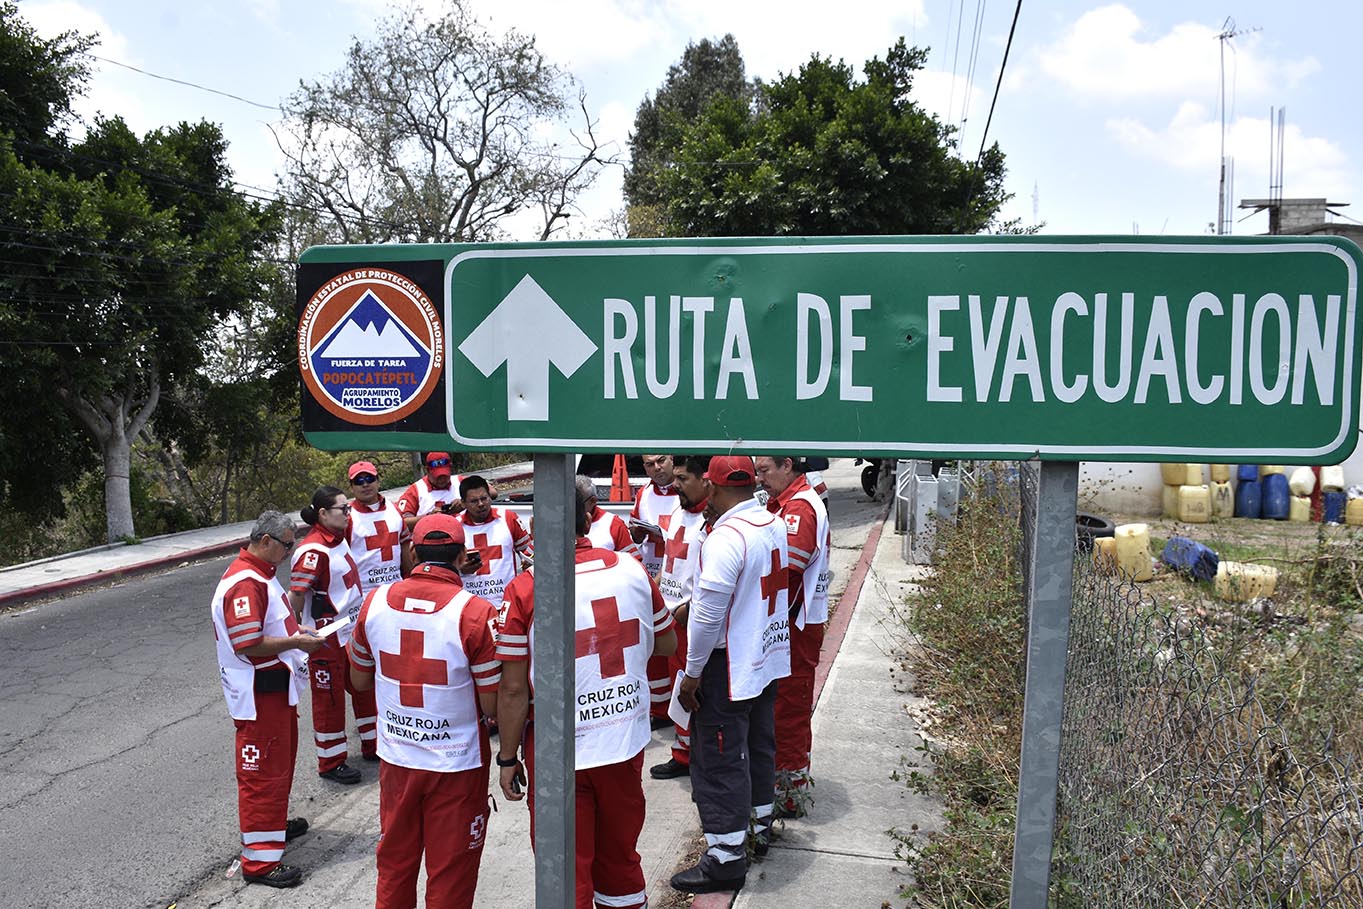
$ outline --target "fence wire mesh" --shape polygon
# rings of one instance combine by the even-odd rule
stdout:
[[[1363,778],[1357,765],[1337,754],[1329,738],[1314,748],[1293,747],[1273,705],[1261,703],[1252,679],[1231,668],[1203,629],[1180,612],[1165,609],[1086,552],[1076,552],[1061,753],[1053,902],[1060,906],[1237,909],[1358,909],[1363,906]],[[1034,471],[1024,468],[1020,485],[1024,529],[1035,510]]]

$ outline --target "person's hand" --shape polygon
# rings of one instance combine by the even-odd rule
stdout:
[[[508,800],[513,801],[522,800],[525,796],[526,785],[527,781],[523,766],[519,760],[514,766],[500,768],[500,783],[502,791]]]
[[[629,529],[630,535],[634,543],[638,544],[643,542],[649,536],[647,532],[644,528],[637,526],[631,526]]]
[[[684,626],[686,625],[689,614],[690,601],[689,600],[680,604],[676,609],[673,614],[674,621],[679,625]]]
[[[306,653],[311,654],[322,648],[325,642],[312,628],[304,627],[290,637],[294,647]]]
[[[700,704],[698,693],[700,679],[684,674],[678,694],[678,701],[685,710],[692,713],[699,709]]]

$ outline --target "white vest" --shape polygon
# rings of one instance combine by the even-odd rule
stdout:
[[[418,504],[417,516],[423,516],[432,512],[436,506],[450,503],[458,499],[458,486],[462,478],[457,475],[451,475],[451,486],[446,489],[436,489],[431,486],[429,477],[423,476],[413,484],[418,494]]]
[[[352,502],[349,544],[352,556],[359,570],[361,596],[381,585],[398,581],[401,576],[401,539],[404,529],[403,519],[395,504],[380,498],[381,507],[375,511],[365,511],[358,502]]]
[[[481,597],[496,605],[501,603],[504,589],[516,575],[517,559],[514,540],[509,521],[509,513],[494,509],[488,523],[474,524],[466,519],[467,511],[458,516],[465,529],[465,546],[468,551],[479,550],[483,555],[481,567],[475,572],[467,574],[461,573],[461,579],[464,589],[474,596]]]
[[[329,547],[315,539],[307,540],[295,551],[293,565],[312,569],[307,563],[309,554],[314,553],[327,558],[329,566],[329,574],[326,592],[336,612],[335,618],[316,615],[314,609],[315,591],[311,588],[303,593],[302,622],[320,630],[332,621],[349,615],[352,624],[337,632],[334,637],[338,645],[345,646],[350,640],[354,622],[358,617],[363,598],[359,586],[347,586],[345,578],[352,571],[358,578],[358,569],[345,539],[341,537],[335,544]]]
[[[576,769],[581,770],[622,762],[639,753],[650,742],[648,664],[654,645],[653,587],[641,565],[628,555],[611,554],[611,559],[592,559],[576,563],[576,594],[575,727]]]
[[[785,522],[779,517],[769,513],[754,500],[749,500],[722,515],[705,539],[700,568],[701,584],[707,576],[706,562],[714,564],[721,549],[729,549],[736,554],[742,565],[734,590],[724,638],[728,653],[730,697],[733,701],[758,697],[770,682],[790,675],[788,580],[786,572],[773,572],[773,561],[778,568],[788,568],[788,549]]]
[[[808,623],[821,624],[828,621],[828,593],[831,581],[830,556],[831,536],[827,512],[819,495],[812,488],[799,491],[791,500],[799,499],[805,501],[813,510],[816,517],[816,549],[812,555],[804,575],[804,607],[796,618],[796,626],[803,630]]]
[[[404,767],[445,772],[475,769],[483,767],[476,688],[462,641],[461,619],[470,595],[461,589],[441,608],[428,613],[402,611],[391,607],[386,596],[392,588],[386,585],[373,593],[365,620],[365,638],[375,661],[375,692],[378,714],[378,753],[383,760]],[[403,703],[403,680],[407,680],[407,703]]]
[[[299,699],[300,680],[307,677],[307,657],[300,649],[290,649],[282,652],[272,659],[256,664],[248,657],[233,650],[225,620],[224,601],[227,592],[240,581],[250,578],[264,583],[269,591],[262,636],[286,637],[290,634],[288,623],[291,611],[284,589],[276,578],[266,578],[255,570],[245,569],[224,577],[217,586],[211,604],[221,685],[232,719],[253,721],[257,718],[254,694],[254,676],[257,669],[288,668],[290,672],[288,703],[295,706]]]
[[[612,534],[613,523],[619,518],[613,513],[603,509],[601,517],[595,520],[591,521],[587,536],[593,548],[598,548],[617,552],[617,544],[615,538]]]
[[[700,560],[701,541],[697,538],[705,525],[704,512],[690,512],[678,503],[671,512],[661,559],[658,585],[669,610],[674,612],[679,606],[690,601],[693,591],[696,568]]]
[[[663,522],[662,517],[671,515],[678,502],[678,497],[674,487],[668,487],[668,493],[660,493],[655,483],[650,482],[639,491],[634,509],[640,519],[662,526]],[[660,548],[656,548],[652,538],[647,536],[639,545],[645,567],[650,574],[656,575],[663,562],[663,554]]]

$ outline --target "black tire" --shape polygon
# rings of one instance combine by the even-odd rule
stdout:
[[[1075,516],[1077,546],[1083,551],[1090,551],[1093,546],[1093,539],[1114,537],[1115,531],[1115,523],[1106,517],[1080,512]]]
[[[878,462],[873,462],[864,467],[861,476],[861,485],[866,495],[871,498],[876,496],[878,476],[880,467]]]

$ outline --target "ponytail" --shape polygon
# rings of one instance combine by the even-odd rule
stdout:
[[[306,524],[313,526],[318,522],[320,509],[331,505],[338,496],[345,497],[344,491],[334,486],[326,485],[317,488],[312,497],[311,503],[300,509],[300,517]]]

